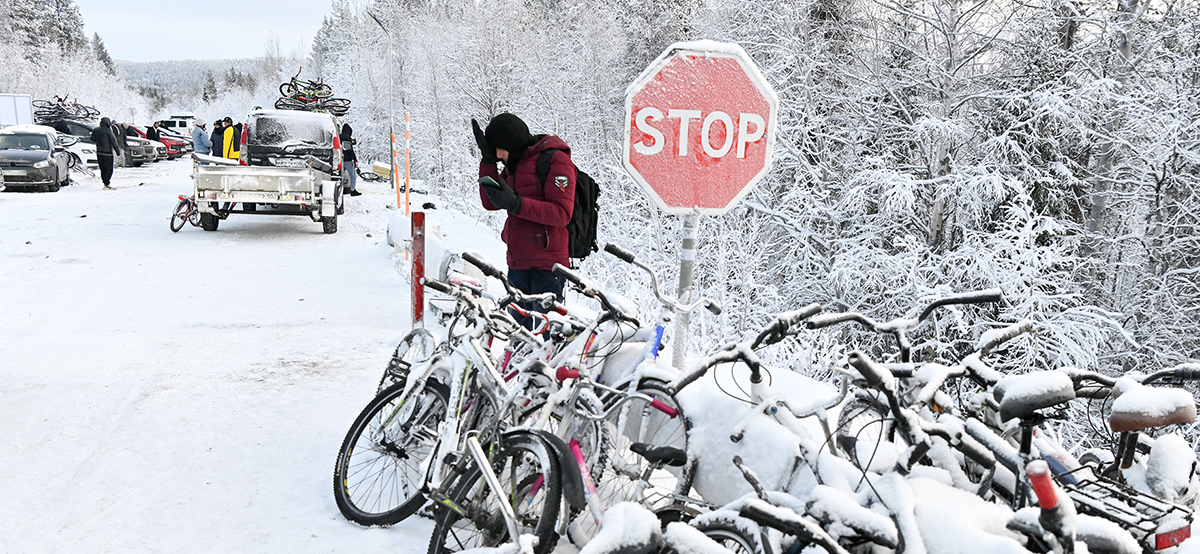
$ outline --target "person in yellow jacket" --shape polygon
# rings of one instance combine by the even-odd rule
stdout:
[[[230,117],[224,117],[224,126],[223,145],[222,150],[223,156],[228,158],[235,159],[240,158],[240,152],[243,124],[239,123],[235,125]]]

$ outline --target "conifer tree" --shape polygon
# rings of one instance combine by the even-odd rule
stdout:
[[[91,46],[95,57],[110,75],[116,75],[116,69],[114,61],[108,52],[101,38],[98,33],[94,33],[91,43]]]

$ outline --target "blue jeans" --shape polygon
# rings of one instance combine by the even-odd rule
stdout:
[[[350,162],[349,175],[349,191],[356,192],[357,168],[357,162]]]
[[[549,292],[553,292],[561,304],[564,300],[565,279],[556,275],[550,270],[533,269],[521,270],[509,269],[508,278],[511,284],[519,290],[527,294],[539,294]],[[530,329],[535,327],[532,318],[512,312],[514,316],[519,323]],[[540,303],[520,303],[521,307],[528,311],[534,311],[544,313],[548,310],[541,307]]]

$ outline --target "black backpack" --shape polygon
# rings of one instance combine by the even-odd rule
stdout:
[[[583,259],[593,252],[598,251],[597,240],[598,198],[600,191],[598,184],[585,172],[576,167],[575,199],[572,217],[566,227],[568,232],[568,253],[570,258]],[[548,149],[541,153],[536,166],[539,183],[545,184],[553,153],[560,150]]]

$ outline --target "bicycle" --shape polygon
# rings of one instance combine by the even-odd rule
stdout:
[[[279,88],[280,96],[287,97],[302,96],[310,98],[327,98],[332,96],[332,90],[329,85],[320,80],[302,80],[298,78],[302,71],[302,66],[297,74],[291,77],[289,81],[281,84]]]
[[[169,225],[172,232],[177,232],[183,227],[185,222],[189,223],[195,227],[200,227],[200,214],[193,196],[178,195],[179,202],[173,210]]]
[[[494,310],[468,288],[425,279],[424,286],[459,299],[461,310],[432,357],[411,368],[403,381],[384,390],[357,416],[340,448],[334,472],[334,494],[337,505],[346,518],[363,525],[392,525],[416,513],[428,500],[456,514],[458,524],[473,526],[484,531],[485,541],[512,540],[527,532],[536,535],[541,545],[551,544],[561,500],[559,455],[545,434],[529,429],[509,430],[512,402],[518,391],[508,386],[483,346],[483,338],[493,331],[517,332],[515,322]],[[509,509],[498,512],[490,505],[502,498],[510,499]],[[456,333],[456,323],[462,323],[466,329]],[[477,510],[482,503],[490,506],[485,510]],[[522,479],[510,479],[518,472]]]

